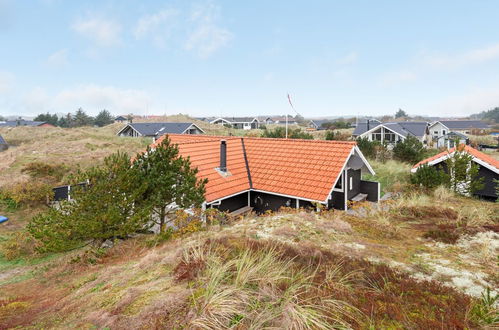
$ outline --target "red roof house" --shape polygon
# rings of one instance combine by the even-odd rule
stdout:
[[[456,151],[466,153],[472,156],[472,161],[479,165],[479,177],[484,178],[484,188],[474,193],[481,197],[494,199],[498,198],[496,191],[496,187],[497,183],[493,180],[499,180],[499,161],[491,156],[479,151],[468,145],[459,145]],[[455,154],[456,150],[456,146],[448,150],[421,161],[412,167],[411,172],[415,173],[422,165],[426,164],[430,166],[439,166],[443,168],[444,162]]]
[[[375,174],[371,167],[360,151],[355,142],[259,138],[243,137],[169,134],[160,138],[153,146],[159,144],[167,136],[178,148],[181,156],[190,158],[191,166],[198,168],[198,178],[208,178],[205,197],[207,206],[216,207],[222,210],[232,212],[245,207],[252,207],[258,212],[277,209],[283,206],[294,207],[315,207],[316,202],[328,208],[347,209],[347,200],[360,200],[365,199],[376,202],[379,198],[379,183],[361,180],[361,172]]]

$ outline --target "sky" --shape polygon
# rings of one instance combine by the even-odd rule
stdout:
[[[400,108],[412,115],[461,117],[499,106],[499,0],[449,1],[354,1],[313,0],[307,1],[237,1],[231,0],[183,1],[145,1],[111,0],[89,1],[37,0],[0,0],[0,115],[34,115],[47,112],[56,113],[74,112],[80,107],[93,116],[105,108],[114,114],[167,115],[181,113],[197,116],[242,116],[300,114],[306,117],[339,116],[365,116],[393,114]],[[288,103],[289,92],[295,111]]]

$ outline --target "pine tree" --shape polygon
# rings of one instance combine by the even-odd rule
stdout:
[[[100,111],[98,115],[95,118],[95,125],[102,127],[113,123],[114,121],[109,111],[104,109],[105,110]]]
[[[79,108],[75,114],[73,120],[73,125],[71,126],[77,127],[86,126],[90,126],[94,124],[94,118],[91,117],[86,114],[82,108]]]
[[[160,225],[160,231],[164,232],[167,224],[173,220],[170,216],[179,208],[184,208],[199,207],[204,200],[205,187],[207,180],[198,180],[196,176],[197,172],[197,168],[191,168],[189,159],[179,155],[178,149],[174,144],[173,146],[167,136],[154,150],[148,147],[146,152],[138,155],[134,163],[134,167],[138,168],[141,174],[142,179],[147,183],[147,188],[144,199],[148,202],[152,210],[153,220]]]
[[[106,158],[102,166],[96,166],[78,174],[72,179],[73,183],[88,182],[88,184],[83,186],[75,185],[71,187],[71,193],[72,201],[61,202],[59,209],[51,208],[48,212],[35,216],[28,225],[28,230],[38,241],[42,243],[41,250],[45,252],[54,251],[64,251],[88,243],[100,243],[107,239],[127,236],[146,227],[150,222],[150,210],[143,201],[144,193],[147,187],[141,178],[138,169],[130,166],[130,157],[123,153],[116,153]]]

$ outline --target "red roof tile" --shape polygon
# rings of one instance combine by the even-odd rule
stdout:
[[[498,169],[499,171],[499,161],[490,156],[475,149],[469,146],[460,145],[458,148],[462,151],[463,150],[474,157]],[[412,167],[415,169],[422,165],[433,161],[452,153],[457,149],[455,147],[440,153],[436,155],[421,161]]]
[[[208,183],[206,187],[206,201],[211,202],[235,194],[249,190],[250,184],[244,156],[243,141],[251,177],[253,189],[318,201],[326,200],[344,165],[356,144],[355,142],[287,139],[275,139],[242,137],[168,134],[168,136],[173,143],[178,145],[180,154],[185,157],[190,157],[191,164],[199,169],[198,178],[208,178]],[[220,145],[221,140],[227,140],[227,167],[230,175],[226,177],[222,176],[216,169],[219,165]],[[155,143],[160,143],[164,136]]]

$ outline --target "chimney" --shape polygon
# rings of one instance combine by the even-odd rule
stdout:
[[[227,149],[226,140],[221,140],[220,149],[220,168],[219,166],[220,171],[225,172],[227,171],[227,160],[226,151]]]

